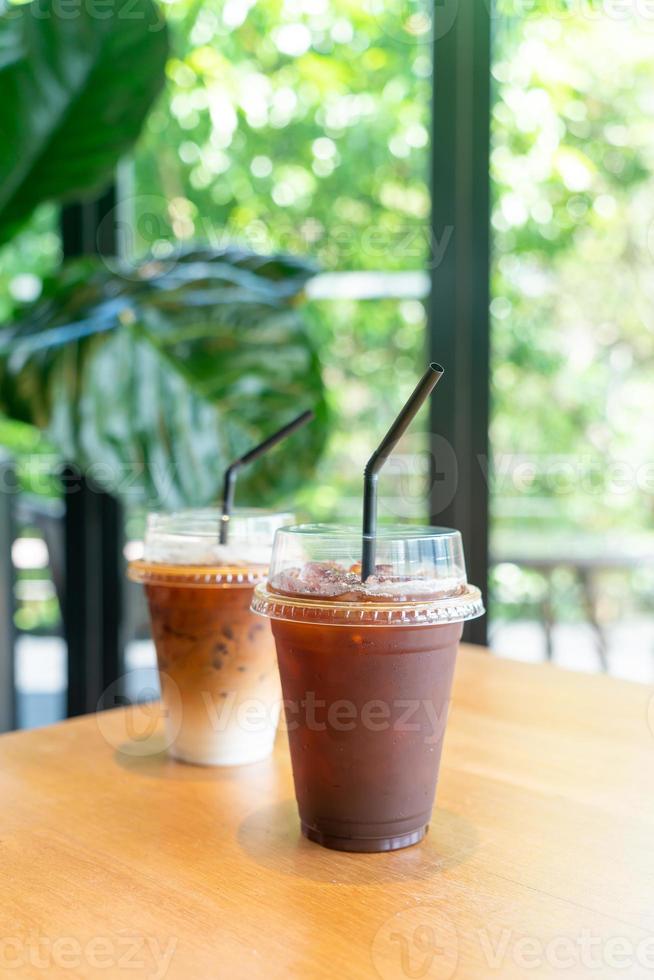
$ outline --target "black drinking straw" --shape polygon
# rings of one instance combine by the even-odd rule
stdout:
[[[361,581],[365,582],[370,575],[374,574],[376,563],[377,506],[377,486],[379,472],[420,408],[444,373],[444,369],[437,363],[431,363],[379,446],[372,455],[366,465],[364,472],[363,525]]]
[[[229,521],[232,513],[237,473],[244,466],[262,455],[297,429],[314,418],[313,410],[307,410],[235,461],[226,469],[224,477],[222,511],[219,540],[221,544],[227,543]]]

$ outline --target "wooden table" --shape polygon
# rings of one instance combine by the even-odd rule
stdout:
[[[326,851],[300,838],[285,740],[270,761],[237,770],[212,770],[176,764],[162,754],[157,733],[133,742],[129,736],[151,722],[154,709],[122,709],[0,739],[0,976],[206,978],[378,978],[651,976],[654,965],[654,706],[651,689],[636,684],[505,661],[466,648],[460,657],[433,824],[424,844],[387,855],[352,855]]]

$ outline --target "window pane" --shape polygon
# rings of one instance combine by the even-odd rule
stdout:
[[[353,0],[329,4],[316,0],[283,4],[273,1],[197,5],[186,0],[176,0],[166,6],[173,31],[175,55],[169,64],[167,91],[149,120],[137,154],[130,196],[136,219],[136,234],[129,246],[137,252],[161,240],[198,238],[219,243],[236,237],[262,252],[279,249],[312,254],[325,269],[420,269],[426,264],[429,201],[426,172],[431,65],[428,40],[407,34],[381,3],[374,15]]]
[[[298,505],[305,508],[316,520],[361,521],[363,466],[413,388],[424,367],[425,310],[420,300],[408,299],[367,301],[311,301],[308,309],[311,325],[324,353],[325,375],[335,420],[333,436],[313,484],[303,489],[298,497]],[[380,492],[380,519],[425,521],[428,469],[424,433],[427,423],[424,409],[421,416],[385,465]]]
[[[605,646],[612,672],[652,679],[653,533],[651,429],[641,416],[654,380],[654,334],[652,324],[654,151],[651,136],[652,47],[654,23],[627,11],[576,7],[558,15],[544,2],[525,18],[503,19],[496,39],[493,72],[497,92],[492,121],[493,228],[495,249],[492,304],[494,408],[491,433],[496,476],[492,497],[492,551],[495,559],[491,611],[492,634],[498,650],[536,660],[546,651],[548,622],[556,623],[552,636],[554,659],[573,667],[597,669]]]
[[[360,521],[363,465],[424,368],[426,267],[429,255],[427,166],[431,60],[428,25],[393,4],[378,4],[374,13],[351,0],[328,4],[318,0],[198,5],[178,0],[166,5],[175,41],[166,91],[149,120],[121,193],[136,230],[126,245],[133,255],[150,248],[164,256],[174,242],[203,241],[219,246],[237,240],[258,251],[286,250],[314,258],[323,272],[337,273],[312,284],[306,319],[321,351],[333,414],[333,434],[313,486],[303,489],[297,505],[318,519],[348,517]],[[423,437],[419,422],[414,434],[402,442],[401,453],[385,470],[382,509],[385,516],[425,518]]]

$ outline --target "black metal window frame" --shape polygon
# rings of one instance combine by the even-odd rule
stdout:
[[[67,651],[67,717],[96,711],[99,705],[110,706],[120,694],[118,686],[124,667],[123,623],[124,563],[123,551],[124,525],[122,509],[119,502],[93,485],[73,465],[66,465],[61,473],[64,498],[64,593],[62,614]],[[98,200],[82,204],[76,203],[61,209],[62,248],[64,259],[87,255],[116,254],[116,187],[112,184]],[[109,690],[111,694],[108,705],[104,695]]]
[[[432,487],[430,495],[430,523],[458,528],[463,534],[469,579],[488,595],[489,457],[490,324],[489,319],[490,221],[489,171],[491,58],[491,5],[485,0],[468,0],[457,5],[454,22],[439,35],[438,4],[434,45],[434,78],[432,112],[432,154],[431,175],[432,197],[431,230],[434,242],[446,243],[432,269],[428,327],[430,356],[448,367],[435,399],[431,400],[430,432],[447,441],[451,450],[444,464],[445,474],[439,473],[438,440],[434,439],[432,455]],[[486,616],[467,624],[464,636],[470,642],[485,645],[487,640]],[[439,475],[455,493],[443,507]],[[452,4],[446,3],[441,14],[446,15]]]
[[[7,543],[0,555],[0,732],[11,731],[16,725],[15,651],[16,632],[14,622],[15,573],[12,556],[12,544],[15,538],[14,513],[14,505],[17,488],[16,475],[13,460],[3,457],[0,461],[0,541]]]

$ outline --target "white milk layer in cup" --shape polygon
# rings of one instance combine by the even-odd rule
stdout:
[[[168,750],[173,757],[195,764],[232,766],[256,762],[271,754],[279,718],[281,694],[274,644],[268,623],[249,611],[255,585],[266,577],[275,529],[292,522],[292,514],[236,509],[229,521],[228,544],[219,544],[221,512],[211,508],[148,515],[143,559],[129,563],[129,577],[144,584],[157,656],[165,718]]]

